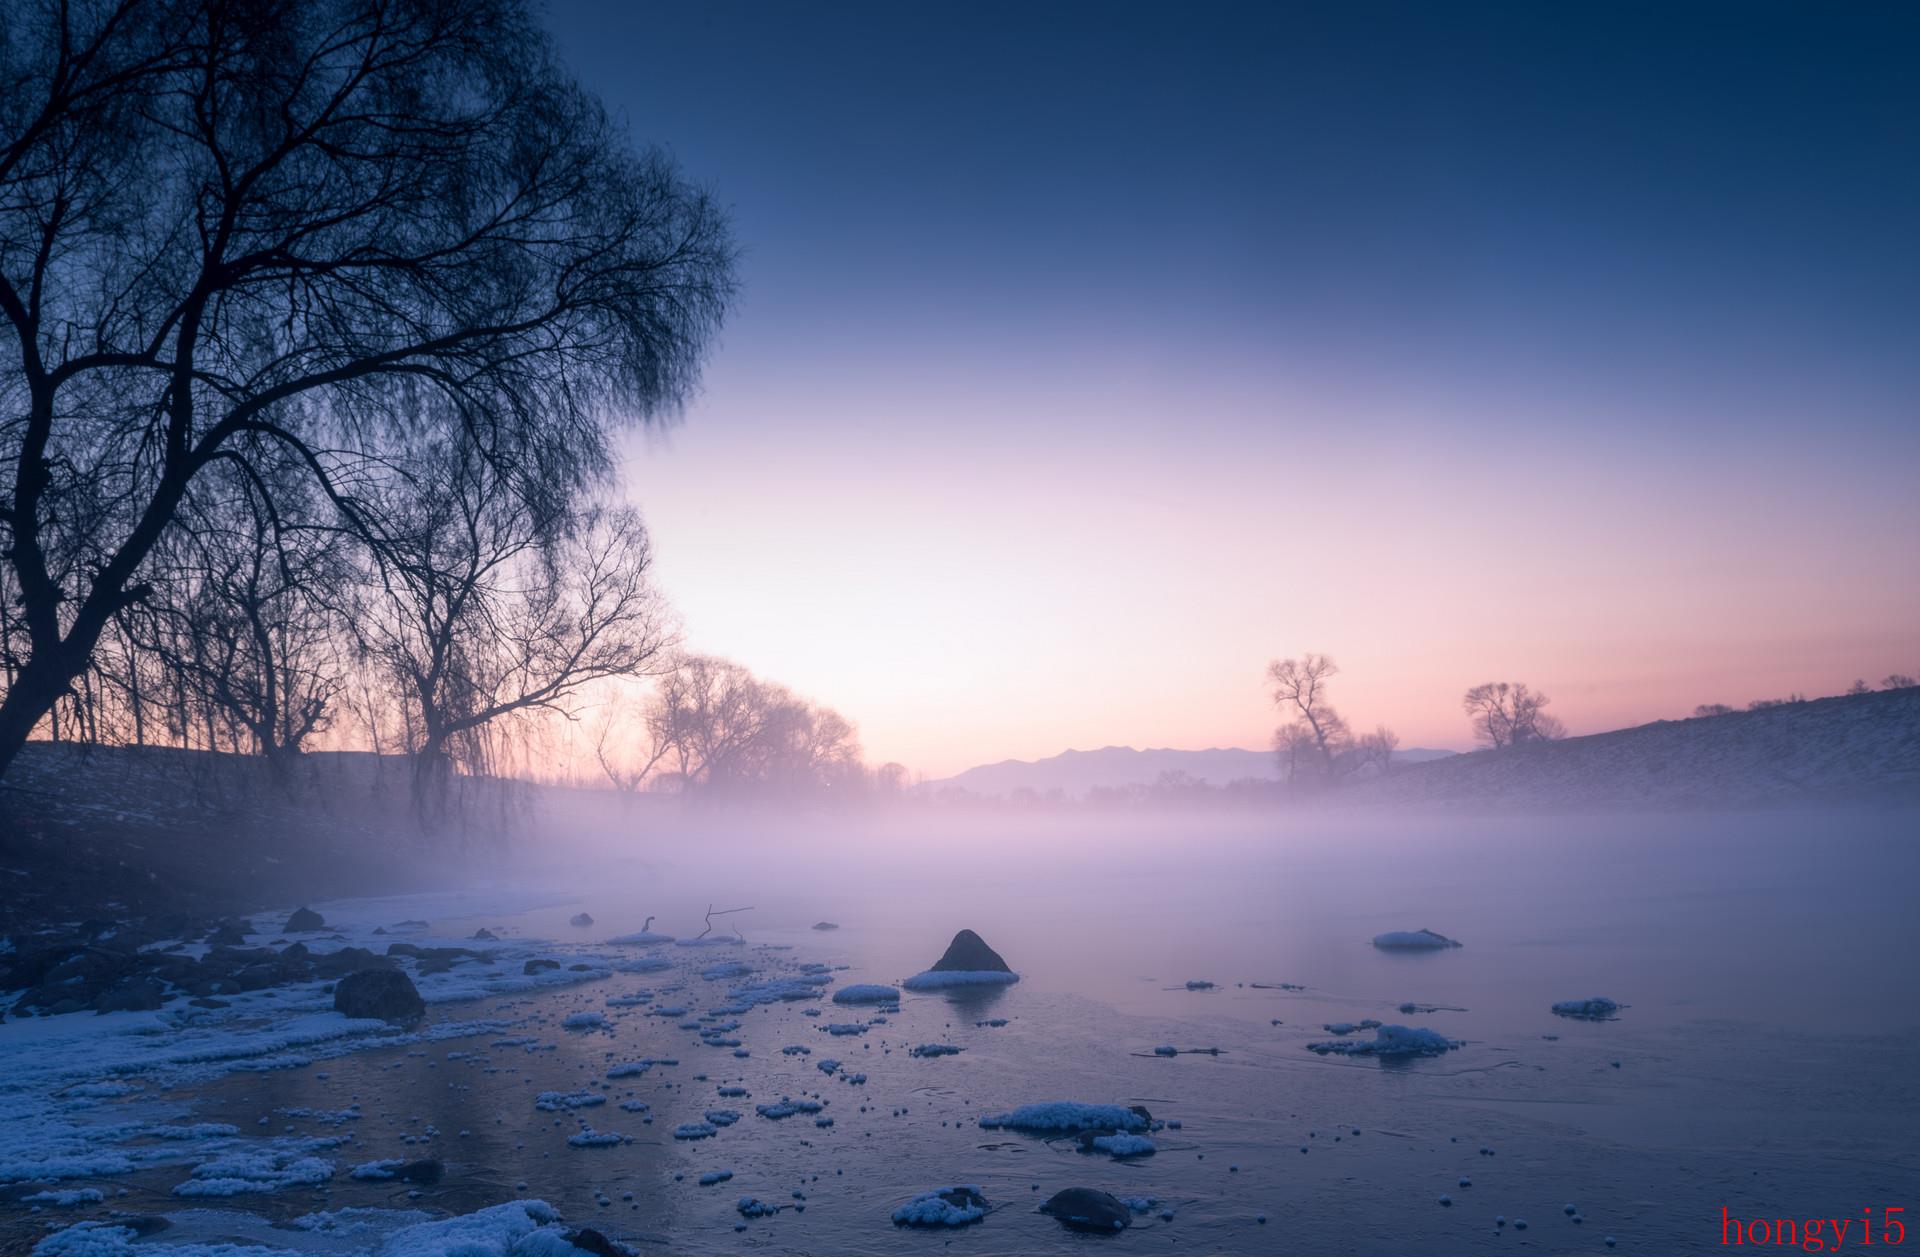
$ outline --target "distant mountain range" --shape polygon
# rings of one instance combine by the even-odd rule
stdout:
[[[973,767],[952,777],[927,783],[926,789],[936,791],[954,787],[983,797],[1006,796],[1025,788],[1041,795],[1057,790],[1074,799],[1094,789],[1154,784],[1164,773],[1179,772],[1217,786],[1244,779],[1276,779],[1276,761],[1272,752],[1232,748],[1215,748],[1203,750],[1147,749],[1112,746],[1090,751],[1071,750],[1037,761],[1010,760]],[[1412,764],[1452,756],[1454,751],[1412,748],[1395,751],[1394,762]]]

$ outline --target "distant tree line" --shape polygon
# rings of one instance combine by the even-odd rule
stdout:
[[[1861,696],[1878,691],[1885,692],[1920,687],[1920,681],[1913,675],[1895,672],[1884,677],[1877,687],[1868,683],[1865,679],[1857,679],[1844,692],[1844,696]],[[1758,711],[1810,701],[1806,695],[1797,692],[1783,698],[1762,699],[1750,701],[1743,710]],[[1730,714],[1742,709],[1718,702],[1698,705],[1692,714],[1695,719]]]

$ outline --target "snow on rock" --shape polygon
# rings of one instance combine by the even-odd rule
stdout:
[[[1151,1113],[1138,1106],[1128,1107],[1110,1104],[1094,1104],[1066,1101],[1054,1101],[1023,1105],[1009,1112],[996,1115],[982,1115],[978,1124],[985,1129],[1010,1129],[1032,1133],[1077,1133],[1082,1131],[1136,1133],[1147,1131],[1152,1125]]]
[[[695,1140],[712,1137],[718,1133],[718,1129],[712,1124],[705,1122],[696,1122],[677,1125],[672,1133],[675,1140]]]
[[[957,1227],[981,1221],[992,1208],[977,1186],[968,1185],[937,1188],[917,1195],[893,1211],[892,1220],[896,1225],[923,1227]]]
[[[700,1175],[697,1181],[702,1186],[710,1186],[731,1180],[733,1176],[732,1170],[718,1170],[706,1172]]]
[[[754,972],[754,966],[742,961],[730,961],[704,969],[701,974],[702,978],[710,981],[725,980],[741,977]]]
[[[869,1029],[868,1025],[856,1023],[829,1023],[820,1028],[825,1032],[835,1037],[864,1035]]]
[[[740,1120],[742,1115],[737,1111],[722,1109],[705,1110],[704,1117],[707,1122],[717,1127],[731,1126]]]
[[[899,1000],[899,990],[893,986],[878,984],[853,984],[837,990],[832,997],[834,1003],[843,1005],[893,1003]]]
[[[375,1250],[380,1257],[557,1257],[577,1251],[567,1239],[558,1211],[542,1200],[519,1200],[446,1219],[416,1224],[394,1232]]]
[[[775,1120],[781,1120],[799,1113],[818,1113],[824,1106],[821,1101],[805,1098],[782,1097],[780,1101],[774,1104],[756,1106],[756,1111],[760,1116]]]
[[[1215,983],[1209,980],[1187,980],[1184,988],[1190,991],[1200,991],[1211,990],[1215,988]]]
[[[1624,1005],[1605,997],[1592,998],[1557,1002],[1551,1006],[1551,1011],[1559,1016],[1589,1020],[1611,1020]]]
[[[1392,950],[1434,950],[1460,947],[1464,944],[1428,929],[1411,931],[1390,931],[1375,936],[1371,942],[1377,948]]]
[[[1019,974],[1003,971],[950,971],[928,970],[903,980],[900,984],[906,990],[921,992],[960,987],[990,985],[1010,985],[1020,980]]]
[[[636,932],[614,937],[607,940],[608,944],[628,946],[646,946],[672,943],[676,941],[675,936],[646,929]]]
[[[570,1014],[563,1019],[562,1024],[563,1028],[576,1031],[605,1028],[607,1024],[604,1014],[597,1012],[583,1011]]]
[[[1372,1019],[1364,1019],[1359,1022],[1345,1022],[1327,1023],[1323,1025],[1323,1031],[1339,1036],[1346,1036],[1365,1029],[1377,1029],[1383,1025],[1380,1021]]]
[[[1462,1045],[1430,1029],[1409,1027],[1401,1025],[1386,1025],[1377,1027],[1374,1040],[1340,1040],[1307,1044],[1308,1049],[1319,1054],[1364,1055],[1395,1057],[1437,1056]]]
[[[955,1045],[940,1043],[924,1043],[910,1049],[909,1056],[920,1058],[926,1058],[950,1055],[958,1055],[963,1049]]]
[[[653,1062],[649,1060],[620,1063],[609,1067],[604,1073],[609,1080],[641,1075],[651,1069]]]

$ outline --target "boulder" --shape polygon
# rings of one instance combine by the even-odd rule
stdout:
[[[424,1002],[409,977],[397,969],[375,969],[359,970],[340,980],[334,991],[334,1010],[348,1017],[386,1020],[405,1023],[419,1020],[425,1013]]]
[[[583,928],[592,926],[595,922],[593,917],[589,914],[585,912],[581,912],[570,918],[570,925]]]
[[[932,972],[1012,972],[1001,956],[985,943],[981,937],[970,929],[962,929],[956,934],[943,955],[932,967]]]
[[[528,976],[549,970],[558,970],[560,966],[558,961],[546,958],[528,959],[523,966],[523,974]]]
[[[1131,1214],[1127,1207],[1111,1194],[1096,1189],[1077,1187],[1063,1190],[1052,1196],[1038,1210],[1053,1217],[1071,1230],[1110,1234],[1130,1226]]]
[[[100,1014],[118,1011],[150,1011],[160,1009],[167,999],[167,992],[160,983],[149,977],[128,977],[114,984],[95,998],[93,1008]]]
[[[599,1257],[630,1257],[631,1250],[619,1244],[594,1228],[582,1227],[565,1232],[561,1238],[575,1250]]]
[[[816,931],[832,931],[840,928],[838,923],[827,921],[821,921],[814,924],[811,928]]]
[[[475,932],[471,937],[475,941],[498,941],[498,936],[491,932],[488,928],[482,927]]]
[[[292,912],[282,931],[288,933],[321,931],[326,928],[324,920],[321,915],[304,906]]]

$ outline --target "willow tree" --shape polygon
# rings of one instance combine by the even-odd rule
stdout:
[[[367,507],[396,447],[461,434],[507,477],[525,473],[547,493],[571,493],[608,473],[611,426],[673,415],[689,393],[732,291],[732,251],[723,215],[657,151],[639,148],[564,71],[521,0],[18,0],[0,10],[0,554],[9,600],[0,629],[7,692],[0,702],[0,773],[83,671],[114,616],[149,595],[147,564],[198,477],[223,462],[249,475],[251,451],[270,446],[296,459],[334,510],[377,548],[385,536]]]

